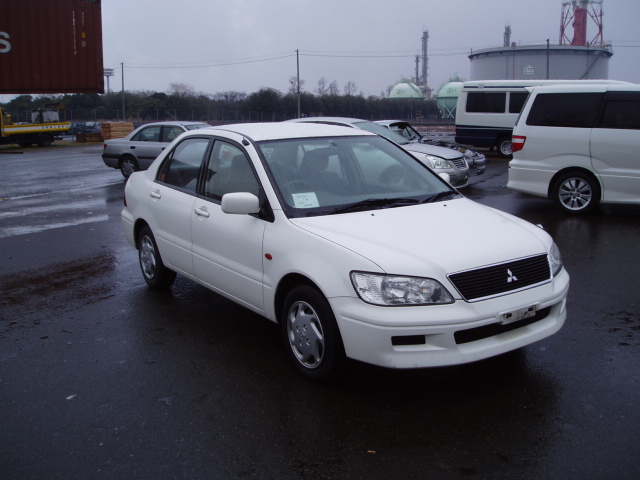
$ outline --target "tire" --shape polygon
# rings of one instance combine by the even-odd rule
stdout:
[[[497,145],[497,149],[500,156],[504,157],[508,157],[512,156],[513,152],[512,145],[512,141],[511,137],[502,137],[498,139]]]
[[[283,338],[287,351],[297,370],[303,375],[314,380],[328,380],[336,375],[346,358],[342,341],[335,317],[328,302],[320,292],[314,288],[307,285],[301,285],[294,288],[286,297],[282,314],[281,323]]]
[[[592,211],[598,206],[600,197],[600,188],[596,179],[590,175],[580,172],[569,172],[558,178],[554,185],[553,192],[553,199],[561,208],[564,212],[574,214],[582,214]]]
[[[37,143],[39,147],[47,147],[51,146],[53,142],[53,138],[51,134],[47,133],[41,133],[38,137]]]
[[[128,179],[131,174],[136,171],[139,171],[140,169],[136,159],[133,156],[127,155],[122,158],[120,165],[120,170],[125,179]]]
[[[175,281],[177,273],[165,267],[163,263],[154,237],[149,227],[145,225],[140,232],[138,239],[138,244],[139,262],[144,279],[149,286],[154,289],[164,289],[170,287]]]

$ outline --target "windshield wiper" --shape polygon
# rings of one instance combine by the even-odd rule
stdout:
[[[330,212],[331,214],[335,214],[358,211],[386,208],[390,208],[417,204],[419,201],[414,198],[382,198],[378,199],[368,199],[338,208]]]
[[[458,192],[454,191],[443,191],[429,197],[422,201],[421,203],[430,203],[442,200],[450,199],[451,197],[459,195],[458,194]]]

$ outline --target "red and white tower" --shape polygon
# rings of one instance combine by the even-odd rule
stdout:
[[[587,46],[599,46],[604,44],[603,35],[603,24],[602,19],[603,15],[602,0],[574,0],[563,2],[562,7],[560,31],[560,45]],[[591,41],[587,41],[587,26],[590,17],[598,31]],[[569,25],[573,25],[573,38],[569,39],[567,30]]]

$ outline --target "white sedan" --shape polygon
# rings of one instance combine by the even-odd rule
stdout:
[[[126,186],[122,219],[128,241],[137,248],[143,276],[151,288],[168,288],[179,273],[281,325],[283,340],[294,365],[306,376],[321,380],[337,372],[347,357],[390,368],[412,368],[458,364],[479,360],[517,349],[556,333],[565,321],[569,278],[553,240],[540,227],[468,200],[421,162],[393,142],[363,130],[318,124],[273,123],[233,125],[202,129],[181,134],[146,170],[133,173]],[[464,239],[471,230],[479,247],[470,249]]]

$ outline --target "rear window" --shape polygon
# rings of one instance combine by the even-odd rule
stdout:
[[[613,129],[640,129],[640,92],[611,92],[607,94],[602,116],[599,127]]]
[[[509,113],[520,113],[527,98],[529,94],[528,92],[510,92],[509,109]]]
[[[594,125],[598,109],[604,94],[602,93],[552,93],[537,95],[532,106],[527,119],[527,125],[556,127],[591,128]]]
[[[501,93],[469,92],[467,96],[466,111],[470,113],[504,113],[506,104],[506,93]]]

